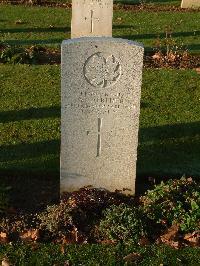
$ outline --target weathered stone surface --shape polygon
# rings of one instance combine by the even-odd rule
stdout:
[[[181,7],[184,8],[200,8],[200,0],[182,0]]]
[[[72,191],[84,186],[90,185],[111,190],[127,188],[130,189],[129,193],[134,194],[135,186],[138,134],[140,102],[143,56],[143,46],[137,43],[130,41],[121,39],[93,37],[95,38],[84,38],[67,40],[62,43],[62,85],[61,116],[61,191]]]
[[[71,38],[75,38],[89,36],[105,36],[112,37],[112,28],[113,6],[113,0],[72,0],[72,11],[71,34]]]

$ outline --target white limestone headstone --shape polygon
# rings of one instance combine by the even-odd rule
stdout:
[[[130,194],[134,194],[135,188],[136,168],[140,103],[142,73],[143,57],[143,46],[135,42],[122,39],[116,39],[107,37],[96,37],[90,38],[83,38],[67,40],[62,42],[62,69],[61,130],[61,192],[66,191],[73,191],[85,186],[91,185],[99,188],[105,188],[111,191],[128,189]]]
[[[200,8],[200,0],[182,0],[181,7],[182,8]]]
[[[75,38],[89,36],[112,36],[112,29],[113,7],[113,0],[72,0],[72,10],[71,33],[71,38]]]

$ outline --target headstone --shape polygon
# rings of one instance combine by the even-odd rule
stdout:
[[[72,11],[71,34],[71,38],[75,38],[87,36],[105,36],[112,37],[112,28],[113,6],[113,0],[72,0]]]
[[[200,8],[200,0],[182,0],[181,7],[184,8]]]
[[[100,188],[105,188],[111,191],[129,189],[128,193],[134,194],[135,186],[137,152],[141,86],[143,58],[143,46],[135,42],[107,37],[96,37],[90,38],[83,38],[67,40],[62,42],[62,78],[61,121],[61,192],[77,190],[82,187],[91,185]]]

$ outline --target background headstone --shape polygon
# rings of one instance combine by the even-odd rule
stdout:
[[[198,8],[199,7],[200,9],[200,0],[182,0],[181,7],[184,8]]]
[[[75,38],[87,36],[112,36],[112,29],[113,7],[113,0],[72,0],[72,10],[71,33],[71,38]]]
[[[143,58],[143,46],[137,43],[130,41],[121,39],[93,37],[95,38],[84,38],[67,40],[62,43],[62,79],[61,122],[61,192],[66,191],[72,191],[88,185],[105,188],[111,190],[127,188],[130,189],[129,193],[134,194],[135,186],[138,135],[140,104],[141,85]]]

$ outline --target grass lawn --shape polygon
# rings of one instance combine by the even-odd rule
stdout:
[[[111,266],[130,265],[153,266],[165,265],[166,266],[180,266],[185,265],[196,266],[200,265],[199,248],[185,248],[180,250],[176,250],[166,246],[153,246],[141,247],[127,246],[127,247],[120,245],[115,246],[111,245],[68,245],[61,249],[60,245],[52,245],[36,245],[35,247],[19,245],[10,245],[0,246],[0,258],[8,257],[10,262],[17,266],[48,265],[73,265],[102,266],[106,265]],[[141,256],[139,260],[129,262],[124,259],[124,257],[133,252],[138,252]]]
[[[31,210],[31,205],[46,206],[59,190],[60,125],[60,66],[54,65],[33,66],[25,65],[6,65],[0,65],[0,177],[1,183],[13,176],[15,180],[14,193],[13,199],[21,206]],[[200,75],[192,70],[144,69],[143,77],[137,171],[138,180],[142,183],[142,177],[152,176],[157,177],[179,177],[184,174],[199,177],[200,147]],[[135,246],[111,245],[68,245],[64,247],[52,244],[37,244],[31,245],[9,244],[0,246],[0,260],[7,257],[13,265],[66,265],[97,265],[132,265],[157,266],[161,265],[172,266],[186,265],[195,266],[200,265],[199,248],[185,248],[178,250],[162,245]],[[71,10],[62,8],[32,7],[5,5],[0,5],[0,40],[13,45],[31,45],[36,44],[59,48],[62,40],[70,37],[70,22]],[[200,53],[199,37],[200,13],[194,12],[149,12],[145,11],[135,12],[118,10],[114,12],[113,33],[114,37],[122,37],[143,42],[147,50],[154,46],[157,36],[165,39],[165,28],[170,26],[177,43],[186,45],[192,53]],[[175,5],[180,6],[180,0],[146,0],[145,3]],[[123,257],[135,251],[140,254],[139,260],[128,264]],[[137,0],[121,0],[117,2],[135,3],[142,2]],[[43,180],[48,177],[48,182]]]
[[[137,12],[129,11],[119,10],[114,12],[113,29],[113,36],[125,38],[141,42],[145,45],[146,49],[150,49],[155,46],[156,39],[160,36],[161,39],[165,39],[166,27],[171,28],[173,36],[178,46],[185,46],[193,53],[200,53],[200,48],[199,39],[200,33],[199,29],[200,21],[200,12],[160,12],[136,11]],[[70,27],[71,11],[68,9],[59,8],[37,7],[14,6],[8,5],[0,5],[0,11],[1,15],[0,24],[0,40],[12,45],[25,45],[29,46],[34,44],[43,45],[47,45],[53,47],[60,47],[61,40],[70,38]]]
[[[160,5],[167,5],[180,6],[181,4],[181,0],[114,0],[114,3],[131,4],[143,4]],[[47,2],[67,3],[65,2],[69,3],[73,0],[50,0]]]
[[[144,4],[161,5],[169,5],[180,6],[181,4],[181,0],[114,0],[114,3],[118,3],[133,4],[139,4],[143,3]]]
[[[1,92],[0,115],[0,130],[1,134],[0,145],[0,170],[3,172],[20,170],[25,171],[35,172],[43,174],[48,173],[59,173],[60,129],[60,66],[0,65],[1,72],[0,87]],[[195,176],[199,176],[200,146],[200,77],[195,71],[189,70],[150,70],[144,70],[143,79],[138,156],[138,175],[153,175],[160,176],[168,174],[172,176],[185,174]]]

